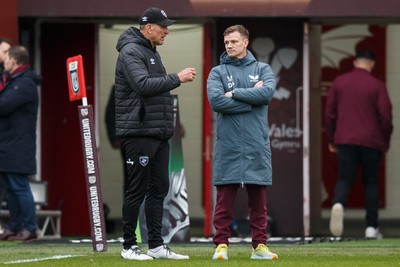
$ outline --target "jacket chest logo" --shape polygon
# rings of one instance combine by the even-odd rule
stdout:
[[[250,82],[258,82],[259,80],[259,75],[248,75],[250,79]]]
[[[156,64],[155,61],[155,59],[154,58],[150,58],[150,64],[152,65]]]
[[[149,157],[147,156],[140,156],[139,159],[140,166],[141,164],[144,168],[147,164],[148,166],[149,161]]]
[[[227,84],[229,89],[233,88],[235,84],[234,85],[233,76],[227,76],[227,78],[228,84]]]

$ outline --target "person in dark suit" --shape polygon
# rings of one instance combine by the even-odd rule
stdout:
[[[24,46],[12,46],[8,52],[4,64],[4,69],[8,74],[6,79],[0,92],[0,185],[6,190],[10,215],[6,230],[0,236],[0,240],[17,241],[25,241],[37,238],[36,229],[37,227],[36,222],[35,205],[29,182],[29,176],[36,173],[36,131],[38,107],[38,91],[37,87],[42,79],[29,67],[29,52]]]

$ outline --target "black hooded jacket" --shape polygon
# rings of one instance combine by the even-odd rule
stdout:
[[[31,174],[36,174],[36,130],[38,107],[39,102],[37,85],[41,83],[41,77],[32,70],[28,68],[23,71],[11,76],[0,92],[0,172]]]
[[[173,134],[173,100],[169,91],[181,85],[177,74],[167,74],[159,54],[152,46],[149,40],[146,39],[137,28],[131,27],[122,33],[118,40],[116,48],[119,52],[119,54],[116,65],[115,80],[116,134],[120,138],[139,137],[150,137],[163,140],[171,138]]]

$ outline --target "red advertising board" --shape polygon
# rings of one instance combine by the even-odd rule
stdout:
[[[86,98],[86,87],[85,82],[83,62],[81,54],[73,57],[69,57],[67,60],[67,72],[69,92],[69,97],[70,101],[78,100],[84,98]]]

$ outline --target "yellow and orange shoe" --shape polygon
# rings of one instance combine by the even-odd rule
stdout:
[[[271,252],[266,245],[262,244],[259,244],[256,249],[253,250],[252,254],[251,259],[264,260],[276,260],[278,259],[278,255],[274,253]]]
[[[225,244],[219,244],[216,249],[212,259],[215,260],[228,260],[228,253],[227,255],[228,246]]]

